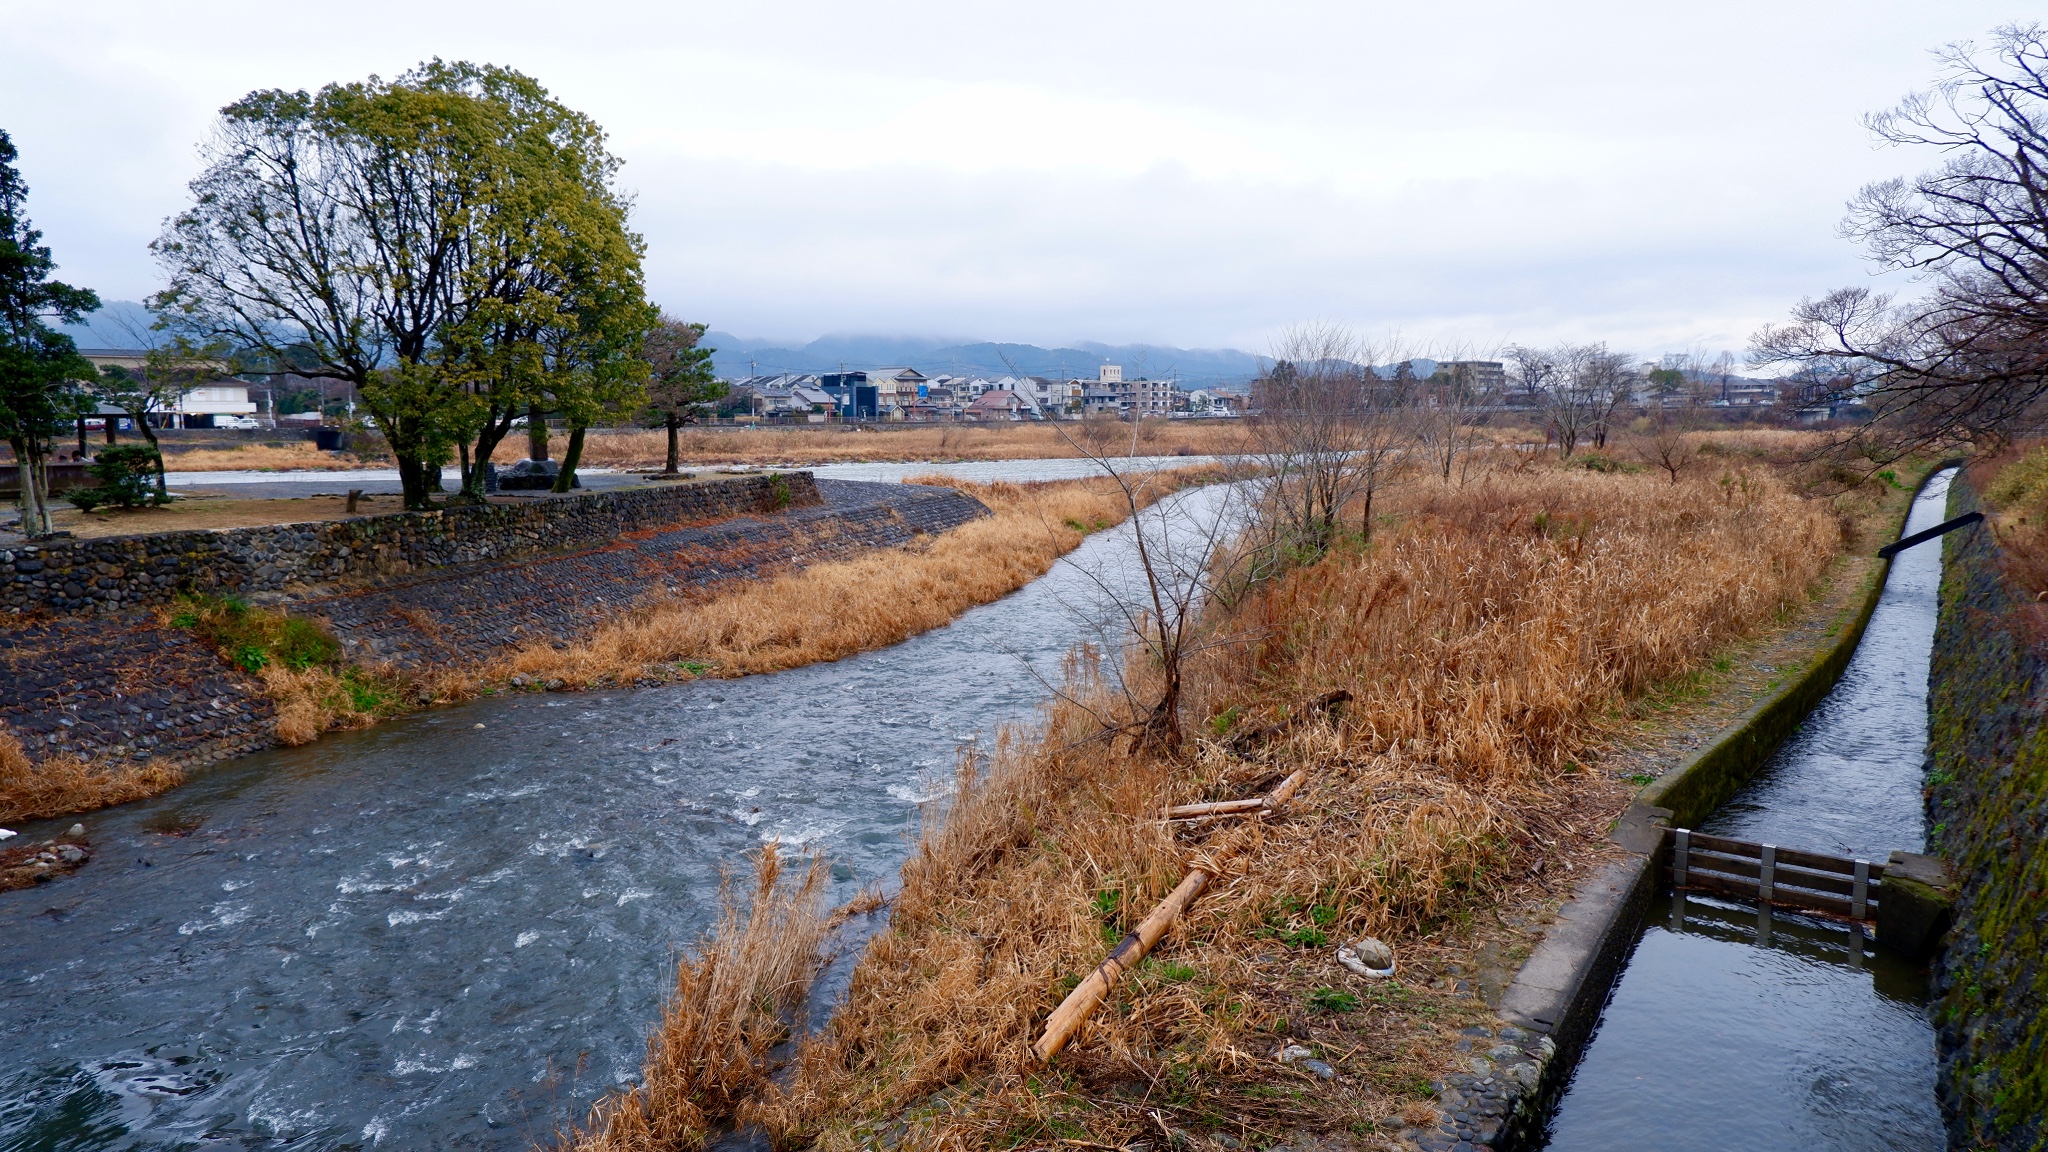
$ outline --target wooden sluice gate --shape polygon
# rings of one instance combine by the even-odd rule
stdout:
[[[1796,909],[1874,927],[1878,942],[1910,956],[1928,953],[1948,924],[1952,887],[1943,863],[1935,858],[1895,851],[1885,863],[1736,840],[1683,829],[1668,829],[1660,853],[1660,863],[1674,891],[1697,891]]]

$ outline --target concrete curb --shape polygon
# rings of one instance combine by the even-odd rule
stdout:
[[[1635,945],[1642,919],[1657,888],[1656,854],[1666,825],[1693,826],[1737,793],[1834,687],[1848,664],[1883,593],[1892,562],[1881,559],[1862,602],[1821,658],[1786,686],[1750,710],[1680,766],[1644,788],[1610,834],[1630,853],[1581,884],[1503,995],[1497,1013],[1511,1027],[1551,1041],[1527,1050],[1536,1067],[1533,1085],[1501,1097],[1498,1136],[1489,1146],[1499,1152],[1542,1146],[1546,1124]],[[1452,1077],[1450,1110],[1490,1081],[1475,1065],[1473,1077]],[[1936,474],[1963,461],[1948,460],[1931,467],[1914,490],[1914,500]]]

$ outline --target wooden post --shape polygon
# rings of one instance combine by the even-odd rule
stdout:
[[[346,513],[353,516],[357,511],[357,504],[364,491],[360,489],[351,489],[347,491],[346,504]]]
[[[1853,884],[1851,901],[1852,905],[1852,917],[1858,920],[1867,919],[1867,902],[1870,865],[1868,861],[1857,858],[1854,862]]]

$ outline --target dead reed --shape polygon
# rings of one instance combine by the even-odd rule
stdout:
[[[690,674],[736,676],[781,670],[883,647],[949,622],[965,609],[997,599],[1036,579],[1092,532],[1119,523],[1128,513],[1120,494],[1107,480],[966,484],[942,476],[912,480],[956,487],[987,505],[995,514],[902,548],[876,551],[718,590],[708,598],[662,600],[646,604],[601,627],[589,640],[563,651],[538,643],[492,664],[482,675],[489,680],[559,680],[570,687]],[[1163,492],[1199,479],[1192,471],[1158,488]]]
[[[73,814],[154,796],[182,782],[184,774],[175,766],[147,763],[124,769],[90,764],[66,753],[31,762],[16,736],[0,730],[0,820],[23,820]]]
[[[1247,762],[1207,739],[1181,764],[1137,756],[1102,738],[1096,711],[1118,707],[1083,660],[1070,695],[1034,731],[1006,733],[983,763],[963,764],[949,815],[931,824],[905,869],[891,928],[872,943],[833,1026],[800,1052],[793,1075],[741,1107],[783,1144],[851,1150],[885,1125],[906,1125],[903,1147],[959,1148],[1084,1139],[1109,1146],[1179,1127],[1260,1139],[1306,1123],[1365,1131],[1424,1105],[1432,1051],[1415,1038],[1458,1021],[1418,983],[1363,984],[1330,963],[1329,944],[1376,934],[1413,958],[1477,906],[1528,883],[1542,861],[1587,854],[1627,790],[1592,767],[1619,704],[1690,667],[1808,594],[1840,547],[1838,520],[1761,472],[1672,484],[1658,476],[1551,471],[1497,475],[1463,488],[1416,484],[1395,500],[1371,547],[1344,549],[1259,589],[1213,623],[1250,639],[1206,654],[1190,678],[1190,705],[1218,737],[1278,718],[1292,702],[1344,687],[1354,699],[1335,723],[1303,724]],[[1037,1023],[1113,941],[1193,866],[1222,869],[1211,891],[1111,998],[1052,1069],[1033,1068],[1024,1052]],[[1247,795],[1296,766],[1311,776],[1289,819],[1176,834],[1155,818],[1165,804]],[[1269,1055],[1279,1042],[1313,1042],[1345,1078],[1310,1094]]]
[[[1034,423],[971,425],[937,424],[854,431],[835,428],[686,429],[680,434],[681,459],[692,465],[739,464],[812,464],[850,462],[997,460],[1074,457],[1079,454],[1056,426]],[[1135,452],[1148,455],[1224,455],[1243,451],[1244,433],[1240,422],[1223,420],[1149,420],[1122,434],[1122,441],[1136,440]],[[661,467],[667,458],[665,431],[608,430],[587,439],[584,460],[594,467]],[[566,441],[557,435],[556,448]],[[523,441],[511,446],[523,451]]]
[[[185,472],[254,469],[287,471],[306,470],[326,471],[365,468],[364,461],[350,454],[319,451],[311,442],[299,441],[281,445],[254,443],[239,446],[165,451],[164,458],[166,472]]]
[[[741,900],[728,876],[719,923],[702,951],[681,961],[659,1025],[650,1036],[642,1084],[598,1103],[586,1128],[560,1142],[575,1152],[666,1152],[701,1148],[715,1123],[730,1117],[739,1098],[767,1083],[769,1049],[787,1037],[792,1020],[812,983],[826,929],[821,902],[828,873],[823,859],[814,857],[796,884],[780,883],[784,865],[777,846],[770,842],[758,854],[750,899]]]

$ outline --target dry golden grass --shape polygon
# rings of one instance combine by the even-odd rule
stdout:
[[[184,774],[174,766],[150,763],[124,769],[96,766],[69,755],[52,756],[38,763],[31,761],[14,735],[0,730],[0,820],[23,820],[79,813],[156,795],[182,782]]]
[[[281,446],[257,443],[234,447],[214,448],[198,448],[182,451],[167,451],[164,455],[166,472],[181,472],[247,470],[313,470],[320,471],[359,469],[370,465],[352,454],[319,451],[311,441],[298,441]]]
[[[955,487],[987,504],[995,514],[902,548],[881,550],[719,590],[709,598],[654,601],[609,622],[587,641],[563,651],[538,643],[493,663],[482,673],[486,679],[559,679],[570,686],[675,676],[678,665],[696,665],[708,676],[736,676],[787,669],[884,647],[946,623],[968,608],[998,599],[1037,578],[1089,533],[1118,523],[1129,513],[1121,494],[1107,479],[1034,483],[967,484],[941,476],[921,481]],[[1194,480],[1195,470],[1156,486],[1155,496]]]
[[[643,1082],[626,1093],[604,1099],[594,1110],[587,1130],[570,1135],[562,1144],[576,1152],[671,1152],[702,1147],[714,1121],[729,1115],[738,1097],[767,1083],[769,1049],[787,1036],[792,1018],[810,987],[826,926],[820,905],[828,872],[822,859],[813,859],[797,884],[779,884],[783,865],[776,844],[764,846],[756,861],[755,882],[744,913],[728,878],[721,919],[704,950],[682,961],[661,1022],[649,1037]]]
[[[1038,731],[1005,734],[985,765],[963,764],[949,815],[931,825],[906,867],[891,926],[863,958],[844,1009],[821,1039],[804,1045],[792,1075],[741,1107],[784,1145],[850,1150],[884,1124],[908,1123],[904,1147],[962,1148],[1085,1139],[1106,1145],[1159,1136],[1161,1123],[1207,1131],[1234,1117],[1240,1139],[1304,1123],[1337,1128],[1378,1124],[1413,1107],[1433,1049],[1414,1040],[1439,1024],[1403,1005],[1427,995],[1402,983],[1363,985],[1329,963],[1326,944],[1376,934],[1412,959],[1463,913],[1526,882],[1535,862],[1592,845],[1628,789],[1587,767],[1621,702],[1689,669],[1808,594],[1841,544],[1837,518],[1759,471],[1732,484],[1551,470],[1450,488],[1418,484],[1391,502],[1392,520],[1369,549],[1341,551],[1258,590],[1216,626],[1250,637],[1246,644],[1211,650],[1191,673],[1191,710],[1219,734],[1270,721],[1290,702],[1342,687],[1355,697],[1336,722],[1305,725],[1249,763],[1205,739],[1183,764],[1136,756],[1101,738],[1102,720],[1071,702],[1052,707]],[[1197,864],[1222,876],[1147,963],[1114,993],[1052,1070],[1032,1069],[1024,1051],[1046,1013],[1120,934]],[[1154,818],[1164,804],[1247,795],[1297,765],[1312,771],[1294,815],[1175,834]],[[1285,1036],[1317,1043],[1345,1080],[1300,1098],[1286,1090],[1306,1077],[1269,1059]],[[1319,1016],[1306,999],[1316,982],[1347,988],[1365,1005],[1356,1016]],[[1119,707],[1079,664],[1073,693],[1099,711]],[[926,1098],[955,1084],[942,1105]]]
[[[240,499],[180,494],[169,506],[126,509],[103,507],[88,514],[62,502],[53,512],[54,525],[83,539],[197,529],[231,528],[338,520],[356,516],[388,514],[402,511],[402,498],[396,495],[361,497],[355,514],[348,512],[345,496],[259,499]]]
[[[1077,436],[1075,426],[1034,423],[974,425],[924,425],[853,431],[837,428],[688,428],[680,434],[681,459],[689,465],[738,464],[812,464],[853,462],[996,460],[1075,457],[1080,455],[1062,432]],[[1134,429],[1118,424],[1120,452],[1134,440],[1141,455],[1223,455],[1244,451],[1244,428],[1234,420],[1147,420]],[[589,435],[583,460],[594,467],[660,467],[666,463],[666,431],[609,430]],[[557,433],[550,451],[558,457],[567,438]],[[510,442],[510,450],[524,453],[524,440]]]

